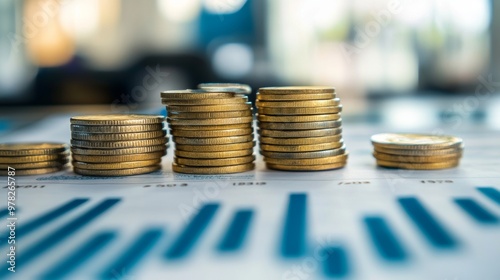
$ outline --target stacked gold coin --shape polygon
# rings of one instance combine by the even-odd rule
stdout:
[[[219,88],[192,90],[178,90],[161,92],[162,103],[167,105],[168,121],[175,146],[175,154],[173,168],[175,172],[195,174],[224,174],[248,171],[253,169],[255,157],[253,153],[254,142],[252,108],[246,96],[242,95],[240,90],[228,87],[226,88]]]
[[[421,170],[430,170],[451,168],[458,166],[463,152],[463,143],[462,139],[452,136],[440,136],[420,134],[400,134],[385,133],[373,135],[371,139],[374,148],[374,156],[379,166],[395,168]]]
[[[264,157],[267,167],[272,169],[294,171],[307,171],[337,169],[345,166],[348,157],[342,137],[342,123],[341,114],[342,106],[334,88],[330,87],[269,87],[259,89],[257,100],[260,152]]]
[[[92,115],[71,117],[71,144],[74,172],[81,175],[102,176],[121,176],[145,174],[161,169],[161,159],[165,154],[168,141],[163,125],[165,117],[153,115]]]
[[[53,143],[8,143],[4,144],[0,144],[0,175],[9,175],[9,168],[15,168],[15,176],[20,175],[38,175],[56,172],[62,170],[69,161],[69,153],[67,144]]]

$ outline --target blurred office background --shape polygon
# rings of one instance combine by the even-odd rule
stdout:
[[[428,111],[428,98],[433,98],[435,104],[459,103],[473,119],[482,119],[499,107],[497,95],[500,79],[500,2],[493,0],[277,0],[1,0],[0,8],[0,104],[4,106],[73,105],[107,104],[118,110],[123,106],[136,109],[158,106],[160,90],[192,88],[201,82],[237,82],[250,84],[254,88],[279,85],[334,85],[343,99],[346,115],[367,115],[370,120],[379,118],[372,109],[407,115],[406,122]],[[463,113],[447,104],[433,115],[445,119]],[[379,104],[381,100],[394,104],[388,107]],[[493,119],[500,119],[499,112]]]

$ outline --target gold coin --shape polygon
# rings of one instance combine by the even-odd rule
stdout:
[[[264,157],[264,161],[271,164],[290,165],[321,165],[325,164],[344,163],[347,161],[348,155],[347,153],[342,155],[319,158],[305,159],[282,159],[270,158]]]
[[[144,147],[127,148],[117,149],[93,149],[83,148],[71,147],[71,151],[74,157],[75,154],[79,155],[110,156],[133,155],[141,154],[146,153],[163,152],[167,149],[167,145],[161,144],[163,145],[156,145]]]
[[[164,117],[157,115],[148,115],[126,114],[117,114],[115,115],[97,115],[75,116],[70,119],[71,124],[84,125],[107,125],[111,126],[118,125],[137,125],[156,124],[160,124],[164,122]]]
[[[177,137],[173,137],[173,141],[177,144],[192,145],[212,145],[233,144],[238,143],[249,142],[254,139],[254,135],[252,133],[251,135],[231,136],[226,137],[208,138],[193,138]]]
[[[124,148],[143,147],[159,145],[163,145],[167,143],[168,139],[164,137],[159,137],[161,138],[156,138],[140,140],[122,141],[89,141],[77,140],[71,139],[71,145],[75,147],[84,148],[107,149],[119,149]]]
[[[325,143],[334,142],[338,142],[342,140],[342,135],[338,133],[338,135],[318,137],[298,138],[281,138],[263,137],[259,137],[259,141],[261,144],[282,145],[308,145]]]
[[[316,165],[288,165],[276,164],[266,163],[267,168],[272,169],[286,171],[321,171],[325,170],[338,169],[344,167],[346,164],[346,162],[339,162],[337,163],[326,164]]]
[[[288,86],[284,87],[264,87],[259,89],[259,93],[264,94],[296,94],[313,93],[311,94],[318,93],[335,93],[335,88],[327,86]]]
[[[175,146],[177,150],[178,151],[203,152],[216,152],[233,151],[251,149],[256,145],[256,141],[248,141],[248,142],[232,144],[212,145],[188,145],[176,144]]]
[[[57,167],[50,167],[46,168],[28,169],[16,170],[15,172],[15,176],[21,176],[40,175],[47,174],[57,172],[63,170],[63,168]],[[6,176],[10,173],[6,170],[0,170],[0,176]]]
[[[318,151],[334,149],[339,148],[343,146],[343,141],[338,142],[324,143],[319,144],[307,145],[290,145],[286,146],[278,145],[274,145],[260,144],[260,148],[262,151],[275,152],[303,152]]]
[[[72,124],[71,127],[72,132],[91,133],[135,133],[142,132],[155,131],[162,130],[164,126],[161,124],[139,125],[112,126],[107,125],[99,126],[93,125],[95,126],[76,125]]]
[[[409,150],[403,149],[391,149],[374,146],[375,153],[376,152],[378,152],[388,154],[408,156],[429,156],[452,155],[461,155],[463,150],[463,148],[459,147],[457,148],[439,149],[433,149],[423,150],[413,149]]]
[[[336,97],[335,93],[307,93],[303,94],[257,94],[257,99],[263,101],[288,101],[309,100],[326,100],[336,98]]]
[[[174,112],[218,112],[233,111],[248,110],[252,108],[252,104],[248,102],[243,104],[236,104],[214,105],[200,105],[192,106],[194,105],[185,106],[177,105],[167,106],[167,111]]]
[[[373,155],[376,159],[386,161],[398,162],[417,163],[429,163],[436,162],[457,161],[461,156],[461,154],[456,154],[436,156],[412,156],[396,155],[374,152]]]
[[[5,143],[0,145],[0,156],[18,156],[41,155],[46,155],[60,153],[65,151],[69,148],[68,145],[60,143]]]
[[[381,148],[396,149],[404,149],[408,150],[415,149],[437,149],[454,148],[459,147],[463,145],[463,140],[460,138],[452,136],[445,136],[422,134],[404,134],[385,133],[381,134],[372,135],[371,140],[374,145]]]
[[[204,138],[223,137],[234,136],[249,135],[253,133],[253,129],[249,128],[245,128],[241,129],[218,130],[199,131],[193,130],[172,130],[171,133],[174,136],[180,137],[197,138]]]
[[[252,88],[248,85],[244,84],[232,83],[202,83],[198,85],[199,90],[200,89],[207,90],[207,91],[228,90],[234,91],[237,93],[245,94],[249,94],[252,92]]]
[[[115,141],[136,140],[140,140],[156,138],[161,137],[166,137],[166,130],[160,130],[156,131],[133,133],[117,133],[109,134],[111,133],[104,134],[94,133],[90,133],[72,132],[71,135],[72,139],[78,140],[93,141]]]
[[[237,157],[233,158],[211,159],[198,159],[186,158],[174,157],[174,163],[179,164],[177,165],[194,166],[216,167],[219,166],[231,166],[244,164],[249,163],[255,161],[255,155],[248,155],[250,156]]]
[[[168,117],[172,118],[173,119],[197,119],[220,118],[228,118],[245,117],[252,116],[252,111],[251,109],[249,110],[234,111],[222,112],[180,112],[176,113],[168,112]]]
[[[340,113],[342,110],[342,105],[338,105],[336,106],[319,107],[299,108],[291,108],[269,107],[263,107],[257,108],[259,114],[272,115],[312,115],[327,114],[331,114]]]
[[[318,100],[296,101],[286,101],[282,102],[278,101],[261,101],[257,100],[256,103],[257,108],[266,107],[292,108],[314,107],[337,106],[341,103],[339,98],[334,98],[336,99],[326,100]]]
[[[258,130],[259,134],[264,137],[285,138],[309,138],[313,137],[334,136],[342,134],[342,128],[340,127],[338,128],[319,129],[309,130],[288,131],[278,130],[274,130],[262,129]]]
[[[253,117],[249,116],[250,117],[228,118],[223,118],[201,119],[174,119],[170,118],[169,117],[168,122],[170,125],[179,126],[198,125],[196,126],[209,125],[225,125],[245,123],[252,123],[253,121]]]
[[[283,116],[277,116],[263,115],[259,114],[257,117],[258,121],[263,122],[289,122],[293,123],[300,122],[310,122],[329,121],[342,119],[340,114],[334,114],[312,115],[305,115]]]
[[[278,152],[260,151],[260,153],[264,156],[269,158],[290,159],[302,159],[319,158],[335,156],[345,154],[345,148],[343,145],[343,147],[336,149],[320,151],[306,152]]]
[[[152,159],[154,160],[135,161],[127,162],[105,163],[88,163],[76,161],[72,163],[74,167],[79,169],[94,170],[108,170],[125,169],[145,167],[161,164],[161,159]]]
[[[389,161],[377,160],[377,165],[385,167],[398,168],[404,169],[421,170],[432,170],[452,168],[458,166],[459,164],[459,160],[442,162],[424,163],[413,163],[395,162]]]
[[[177,150],[177,148],[174,152],[177,157],[189,158],[200,159],[211,159],[232,158],[245,156],[252,155],[253,153],[253,149],[237,150],[232,151],[212,152],[196,152]]]
[[[215,174],[223,174],[238,173],[252,170],[256,167],[254,163],[250,163],[239,165],[228,166],[218,167],[193,167],[178,165],[175,163],[173,163],[172,166],[174,172],[192,174],[208,174],[206,175]]]
[[[38,162],[42,162],[59,160],[63,160],[63,161],[68,158],[69,154],[70,153],[61,153],[59,154],[42,155],[24,156],[16,156],[4,157],[0,157],[0,163],[11,164],[23,163]]]
[[[139,175],[153,172],[161,169],[161,165],[156,165],[152,166],[142,167],[126,169],[104,170],[93,170],[85,169],[73,168],[73,170],[76,174],[92,176],[110,176],[108,177],[117,176],[122,176]]]
[[[222,98],[230,98],[236,96],[234,91],[217,91],[195,90],[170,90],[168,91],[162,91],[160,95],[164,99],[201,99]]]
[[[258,122],[259,129],[282,130],[312,130],[319,129],[336,128],[340,127],[342,123],[342,119],[337,120],[333,121],[308,122],[294,123],[278,123]]]
[[[181,125],[170,125],[171,130],[183,130],[198,131],[219,130],[241,129],[253,129],[252,127],[253,123],[242,123],[240,124],[216,125],[187,125],[189,126]]]
[[[0,166],[1,169],[6,169],[9,167],[15,168],[16,170],[23,169],[36,169],[53,167],[62,168],[65,164],[69,162],[69,159],[64,159],[66,160],[49,161],[35,162],[23,163],[5,164],[1,163]]]
[[[162,104],[169,105],[179,105],[183,106],[188,105],[198,105],[196,106],[205,105],[213,105],[236,104],[243,104],[247,102],[248,102],[248,98],[245,96],[235,96],[237,97],[227,98],[221,98],[199,99],[162,99]]]
[[[125,162],[140,161],[156,159],[160,159],[167,153],[163,152],[152,152],[150,153],[133,154],[125,155],[117,155],[113,156],[113,155],[108,156],[90,155],[83,155],[73,154],[72,156],[73,160],[78,161],[90,163],[108,163]]]

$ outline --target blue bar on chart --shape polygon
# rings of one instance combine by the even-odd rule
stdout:
[[[478,187],[477,190],[494,202],[499,205],[500,205],[500,191],[492,187]]]
[[[302,257],[306,252],[306,228],[307,194],[291,194],[289,197],[288,207],[286,212],[283,230],[281,248],[281,255],[286,258]]]
[[[22,255],[19,256],[17,263],[18,267],[24,266],[60,243],[107,211],[121,200],[113,198],[114,199],[107,199],[97,205],[63,226],[53,232],[50,233],[32,246],[24,250]],[[9,266],[2,266],[2,271],[0,271],[0,276],[4,275],[8,272],[7,267]]]
[[[480,223],[489,224],[495,224],[499,222],[499,219],[495,215],[485,208],[480,204],[474,200],[470,198],[457,198],[453,201],[472,218],[476,221]]]
[[[165,256],[168,259],[174,259],[181,258],[188,254],[192,248],[199,239],[215,215],[219,207],[219,204],[205,204],[199,211],[192,219],[189,223],[174,241],[171,247],[166,251]]]
[[[445,228],[424,206],[417,198],[413,197],[398,198],[399,204],[424,236],[432,245],[438,248],[452,248],[457,246],[458,242]]]
[[[369,216],[364,218],[364,222],[367,228],[370,237],[376,249],[380,256],[386,260],[391,261],[403,261],[407,259],[408,255],[405,250],[402,244],[399,240],[396,235],[390,227],[388,223],[382,218],[377,216]]]
[[[323,271],[324,275],[328,278],[340,278],[348,276],[349,272],[349,266],[348,259],[346,251],[342,247],[338,246],[331,246],[322,249],[321,255],[322,255],[324,259],[322,263]]]
[[[71,254],[65,257],[59,261],[53,266],[48,266],[51,268],[39,278],[44,279],[50,280],[55,279],[66,279],[69,275],[88,261],[108,245],[112,239],[116,237],[116,233],[111,231],[105,231],[94,236],[84,242],[82,246],[78,248]]]
[[[105,269],[103,271],[101,274],[100,279],[112,280],[113,279],[124,279],[133,278],[130,273],[133,269],[140,261],[154,246],[158,241],[163,234],[163,230],[159,228],[153,228],[143,232],[132,245],[119,255],[118,259]]]
[[[253,210],[238,210],[235,214],[224,235],[218,245],[218,250],[224,252],[235,251],[241,248],[242,244],[243,244],[248,231],[253,214]]]

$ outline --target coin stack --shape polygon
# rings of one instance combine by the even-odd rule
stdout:
[[[153,115],[129,115],[99,115],[77,116],[71,118],[71,149],[73,161],[74,172],[81,175],[102,176],[123,176],[149,173],[161,169],[161,159],[165,155],[168,141],[163,125],[165,117]]]
[[[173,166],[173,171],[181,173],[200,174],[224,174],[248,171],[253,169],[255,157],[252,150],[255,145],[253,130],[253,120],[251,103],[247,102],[247,97],[241,94],[241,90],[228,87],[219,89],[215,87],[211,89],[161,91],[162,103],[167,106],[168,122],[175,146],[175,154]]]
[[[336,95],[335,89],[331,87],[268,87],[259,89],[257,100],[260,152],[264,157],[267,167],[272,169],[292,171],[307,171],[337,169],[345,166],[348,157],[342,137],[341,116],[342,105]]]
[[[0,144],[0,175],[9,175],[9,170],[15,169],[15,176],[20,175],[38,175],[56,172],[62,170],[69,161],[69,150],[67,144],[55,143],[7,143],[5,144]]]
[[[371,141],[374,147],[374,156],[379,166],[395,168],[419,170],[430,170],[451,168],[458,166],[463,152],[463,143],[462,139],[452,136],[442,136],[419,134],[400,134],[384,133],[371,136]]]

